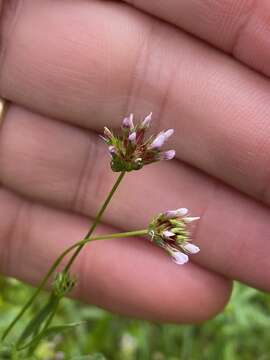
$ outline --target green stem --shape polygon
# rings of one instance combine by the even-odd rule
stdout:
[[[60,302],[60,299],[58,299],[58,300],[54,305],[52,309],[51,313],[47,319],[42,329],[38,335],[32,339],[29,343],[17,348],[18,351],[20,351],[30,347],[29,351],[30,350],[33,354],[33,352],[38,345],[43,336],[46,332],[54,317],[57,311],[59,302]]]
[[[34,301],[38,295],[44,287],[49,279],[63,259],[69,252],[77,246],[78,245],[73,245],[73,246],[64,251],[61,256],[59,256],[43,279],[30,298],[10,324],[4,332],[1,339],[3,341],[7,336],[14,326],[17,321],[23,316],[25,312]]]
[[[35,291],[32,296],[24,306],[5,331],[1,339],[4,340],[15,324],[23,315],[27,309],[33,302],[44,287],[49,279],[63,259],[67,254],[79,246],[84,245],[91,241],[110,239],[117,238],[124,238],[138,236],[142,236],[147,235],[148,231],[147,229],[143,230],[140,230],[128,232],[108,234],[98,236],[94,237],[89,237],[85,239],[79,241],[74,244],[65,250],[56,260]]]
[[[63,259],[68,253],[78,246],[77,250],[75,252],[67,265],[63,271],[68,271],[68,270],[79,253],[85,244],[87,242],[82,242],[87,240],[91,235],[97,226],[113,195],[117,189],[119,185],[125,174],[125,172],[121,172],[108,196],[100,209],[96,217],[94,222],[83,240],[79,245],[75,244],[63,252],[63,254],[57,259],[43,279],[34,293],[18,314],[10,324],[4,332],[1,339],[4,340],[7,336],[16,323],[23,315],[28,308],[33,302],[44,287],[49,279]]]
[[[125,174],[124,170],[123,172],[120,173],[120,174],[109,194],[98,212],[96,217],[91,227],[85,236],[84,239],[85,240],[90,237],[96,228],[101,219],[102,216],[108,205],[110,201],[117,189]],[[68,271],[85,244],[83,242],[82,244],[78,246],[71,258],[67,264],[64,269],[64,272],[68,272]]]
[[[84,239],[77,243],[77,246],[81,244],[85,244],[91,241],[102,240],[118,238],[123,238],[139,236],[143,236],[148,234],[148,229],[145,229],[141,230],[137,230],[128,232],[118,233],[107,234],[93,237],[91,237]]]

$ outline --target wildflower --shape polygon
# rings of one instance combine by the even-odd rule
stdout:
[[[111,169],[116,172],[123,171],[139,170],[145,165],[161,160],[172,160],[175,156],[175,150],[162,151],[161,148],[174,132],[174,130],[172,129],[160,132],[156,137],[150,136],[149,138],[145,138],[145,134],[151,123],[152,117],[152,113],[144,118],[145,119],[134,126],[134,118],[133,114],[125,117],[122,123],[121,131],[119,135],[115,135],[106,126],[104,129],[104,136],[101,136],[108,146],[108,149],[111,156]]]
[[[200,250],[198,246],[191,243],[191,224],[199,219],[199,217],[194,217],[188,216],[189,211],[185,208],[179,208],[179,209],[167,211],[158,215],[158,216],[153,219],[149,226],[148,233],[154,243],[165,250],[172,258],[174,262],[181,265],[187,263],[189,259],[189,255],[197,254]]]

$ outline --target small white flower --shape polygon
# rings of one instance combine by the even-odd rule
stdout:
[[[136,140],[136,132],[132,132],[129,136],[128,138],[133,144]]]
[[[123,122],[122,124],[124,128],[127,128],[131,130],[134,129],[134,125],[133,121],[134,115],[132,114],[131,113],[128,117],[124,118]]]
[[[177,214],[177,215],[182,217],[187,215],[189,211],[187,208],[180,208],[176,210]]]
[[[165,134],[164,136],[164,132],[162,132],[158,134],[151,144],[150,144],[148,148],[151,149],[160,149],[163,145],[166,139]]]
[[[168,219],[172,219],[178,216],[178,214],[177,210],[171,210],[164,212],[164,216]]]
[[[160,155],[160,158],[163,160],[170,160],[174,158],[176,153],[175,150],[169,150],[164,152],[163,151]]]
[[[171,219],[177,217],[183,217],[187,215],[188,213],[188,209],[184,208],[178,208],[180,209],[166,211],[164,214],[164,215],[166,218]]]
[[[151,149],[160,149],[169,138],[174,132],[174,130],[172,129],[167,129],[169,130],[160,132],[149,146],[148,148]]]
[[[168,130],[164,132],[165,140],[165,141],[169,139],[169,137],[173,135],[174,131],[173,129],[168,129]]]
[[[164,232],[162,233],[165,238],[167,239],[173,236],[174,236],[176,235],[172,232],[168,230],[164,230],[166,231],[162,231]]]
[[[200,248],[199,247],[195,245],[190,243],[187,243],[182,245],[183,250],[187,252],[187,253],[194,254],[198,253],[200,250]]]
[[[182,265],[188,262],[189,260],[189,256],[180,251],[174,249],[170,249],[169,251],[171,256],[172,256],[173,260],[176,264]]]
[[[144,120],[143,120],[141,125],[144,129],[145,128],[149,127],[152,119],[152,112],[147,116],[146,116]]]
[[[200,217],[184,217],[183,220],[184,221],[187,223],[190,223],[196,221],[200,219]]]

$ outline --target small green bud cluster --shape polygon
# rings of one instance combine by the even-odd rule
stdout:
[[[58,272],[56,276],[52,286],[52,290],[55,295],[60,298],[65,296],[72,291],[72,290],[76,284],[76,278],[73,276],[66,272]]]

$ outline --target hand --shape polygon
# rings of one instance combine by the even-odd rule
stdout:
[[[100,233],[141,228],[160,211],[183,206],[202,217],[196,232],[196,242],[201,248],[200,254],[193,256],[190,263],[181,267],[176,265],[160,250],[144,239],[121,239],[91,243],[83,252],[76,264],[80,280],[76,295],[82,299],[119,313],[150,319],[187,323],[205,320],[223,309],[230,295],[231,280],[235,279],[266,291],[270,291],[269,238],[270,223],[269,202],[270,105],[269,24],[267,15],[270,11],[269,2],[233,1],[150,1],[136,0],[128,4],[118,1],[87,1],[12,0],[0,2],[2,7],[0,95],[12,101],[1,128],[0,149],[1,212],[0,225],[0,267],[2,273],[36,284],[46,272],[52,262],[65,247],[82,238],[88,227],[88,217],[94,217],[99,205],[106,195],[115,177],[109,169],[107,149],[97,136],[104,125],[117,127],[123,116],[134,111],[137,117],[153,111],[156,129],[175,127],[174,147],[177,151],[177,160],[151,165],[126,177],[104,217]]]

